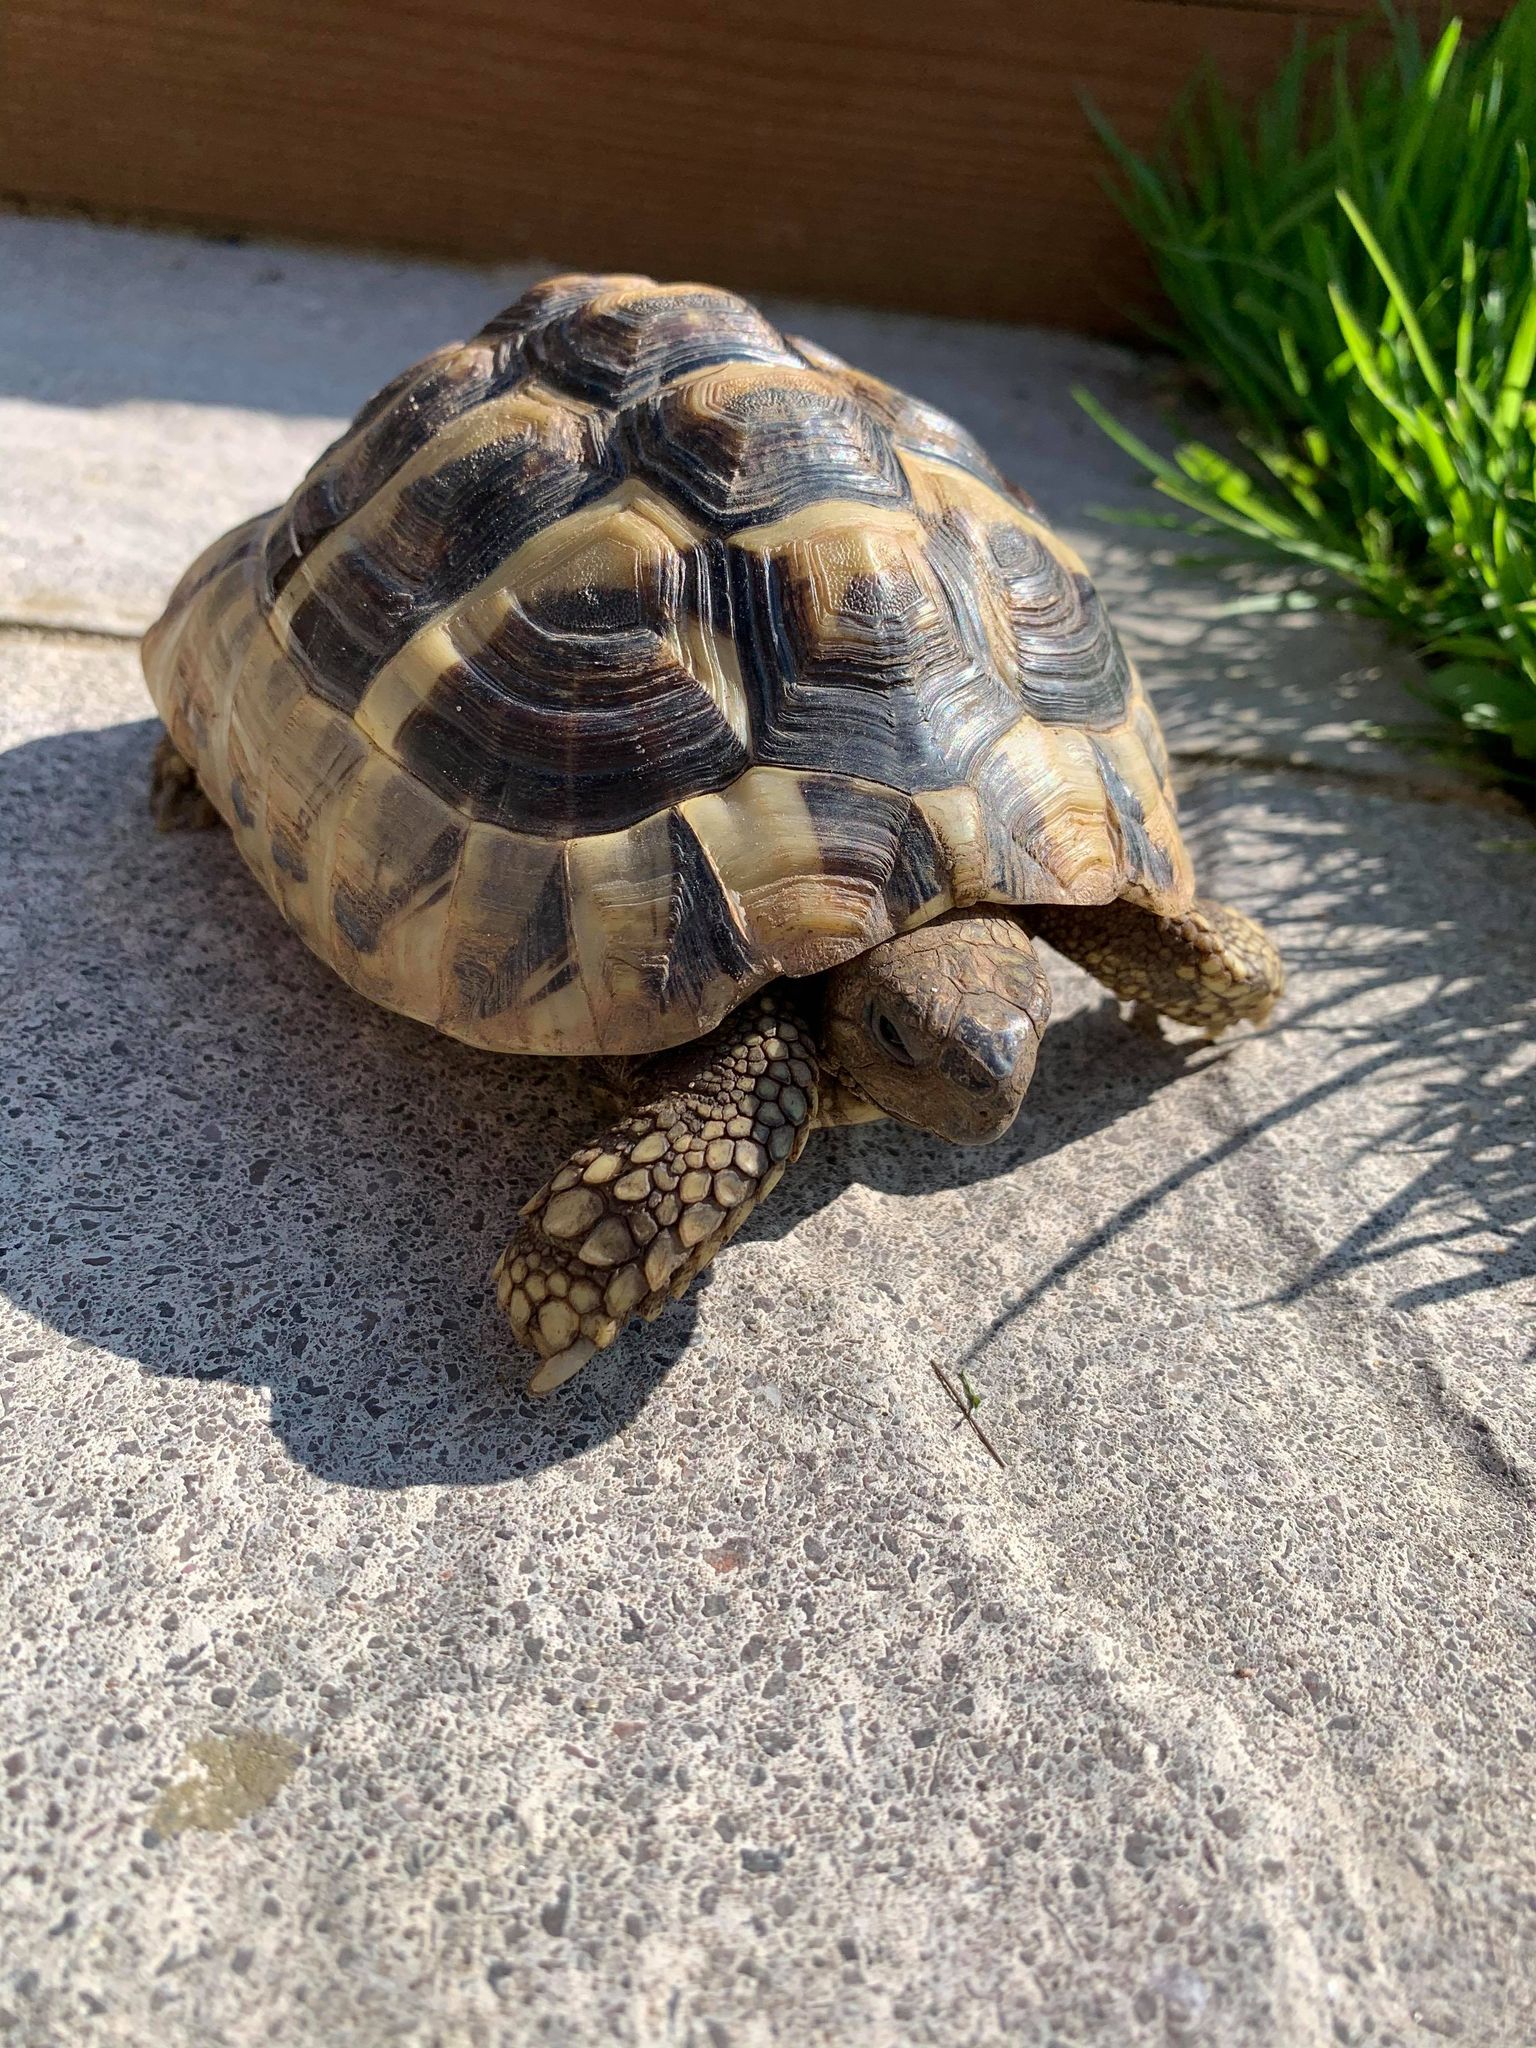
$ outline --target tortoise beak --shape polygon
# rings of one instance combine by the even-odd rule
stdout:
[[[1033,1076],[1040,1043],[1040,1029],[1031,1015],[995,998],[966,1012],[957,1020],[939,1067],[952,1086],[953,1126],[944,1134],[958,1144],[984,1144],[1002,1135],[1013,1122]]]

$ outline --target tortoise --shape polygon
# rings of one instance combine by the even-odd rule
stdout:
[[[771,322],[731,292],[634,276],[565,275],[537,285],[465,343],[442,347],[381,390],[279,508],[236,527],[190,567],[143,644],[144,673],[163,722],[150,798],[162,828],[224,821],[248,865],[301,938],[363,996],[482,1048],[595,1059],[621,1110],[529,1200],[494,1277],[538,1394],[566,1382],[635,1315],[651,1318],[688,1286],[800,1156],[812,1129],[888,1116],[963,1145],[1006,1131],[1029,1085],[1051,998],[1034,939],[1077,961],[1118,996],[1210,1033],[1266,1016],[1284,981],[1275,947],[1239,910],[1196,897],[1156,718],[1079,557],[953,420]]]

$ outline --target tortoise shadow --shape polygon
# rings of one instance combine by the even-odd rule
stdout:
[[[522,1198],[603,1114],[601,1099],[569,1062],[510,1061],[460,1045],[357,999],[288,933],[222,833],[155,834],[143,796],[157,724],[148,721],[37,739],[0,756],[0,862],[28,970],[9,991],[7,1098],[15,1162],[0,1203],[7,1215],[0,1288],[55,1330],[163,1376],[266,1389],[272,1429],[290,1454],[328,1481],[373,1487],[524,1479],[621,1434],[693,1343],[702,1281],[652,1326],[636,1325],[553,1401],[522,1396],[518,1359],[486,1278]],[[1061,1096],[1007,1143],[966,1154],[889,1125],[826,1136],[752,1228],[778,1238],[859,1179],[919,1192],[1001,1175],[1127,1111],[1185,1069],[1185,1053],[1123,1033],[1109,1005],[1071,1019],[1051,1041]]]
[[[522,1199],[598,1112],[587,1091],[550,1061],[509,1065],[358,1000],[288,933],[221,831],[157,835],[145,809],[147,764],[158,726],[150,721],[41,739],[0,756],[0,898],[20,920],[5,1029],[11,1168],[0,1191],[0,1289],[57,1331],[164,1376],[266,1389],[272,1429],[291,1455],[327,1480],[370,1487],[525,1478],[620,1434],[689,1346],[698,1308],[693,1296],[627,1337],[558,1399],[534,1403],[520,1392],[519,1358],[486,1277]]]
[[[153,721],[41,738],[0,756],[0,934],[16,964],[4,999],[11,1170],[1,1191],[0,1288],[55,1330],[163,1376],[266,1389],[272,1429],[290,1454],[326,1480],[373,1488],[525,1478],[619,1436],[694,1343],[700,1287],[651,1326],[635,1327],[556,1399],[535,1404],[516,1391],[516,1356],[485,1278],[521,1197],[602,1115],[599,1099],[565,1062],[509,1062],[456,1044],[355,998],[286,931],[222,834],[155,835],[143,801]],[[1189,1178],[1292,1119],[1337,1101],[1341,1148],[1349,1148],[1348,1090],[1364,1077],[1402,1074],[1402,1119],[1391,1140],[1414,1164],[1394,1196],[1361,1210],[1350,1236],[1282,1279],[1276,1301],[1431,1244],[1445,1257],[1395,1299],[1403,1309],[1528,1277],[1536,1267],[1536,1145],[1529,1066],[1512,1073],[1506,1057],[1529,1029],[1529,947],[1475,845],[1448,833],[1418,871],[1403,873],[1395,827],[1351,790],[1284,782],[1253,839],[1262,779],[1198,778],[1185,808],[1198,860],[1221,850],[1222,887],[1273,923],[1296,980],[1281,1038],[1324,1032],[1332,1047],[1281,1100],[1138,1191],[1036,1282],[1012,1317]],[[1000,1145],[966,1152],[887,1124],[824,1135],[742,1236],[781,1239],[857,1182],[912,1195],[1013,1175],[1098,1131],[1227,1056],[1223,1049],[1139,1036],[1055,962],[1068,997],[1024,1117]],[[1467,904],[1465,943],[1447,954],[1446,902]],[[1307,901],[1283,901],[1273,875],[1305,868]],[[1379,1016],[1370,998],[1402,990]],[[691,1373],[716,1362],[698,1348]]]

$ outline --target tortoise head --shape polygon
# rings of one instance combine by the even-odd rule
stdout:
[[[983,908],[949,914],[919,929],[895,936],[828,974],[822,1056],[853,1088],[888,1114],[957,1144],[979,1144],[1000,1136],[1014,1120],[1033,1073],[1041,1034],[1050,1015],[1050,987],[1014,912]]]

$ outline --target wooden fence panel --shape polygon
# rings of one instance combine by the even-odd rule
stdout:
[[[69,0],[6,0],[0,19],[0,196],[222,228],[395,245],[469,256],[525,256],[898,306],[1116,330],[1145,273],[1099,181],[1100,154],[1079,105],[1086,91],[1132,142],[1149,141],[1196,64],[1207,57],[1244,92],[1273,74],[1303,17],[1321,26],[1375,11],[1370,0],[1291,6],[1280,0],[776,0],[669,0],[643,7],[617,0]],[[1494,0],[1477,0],[1476,20],[1498,13]]]

